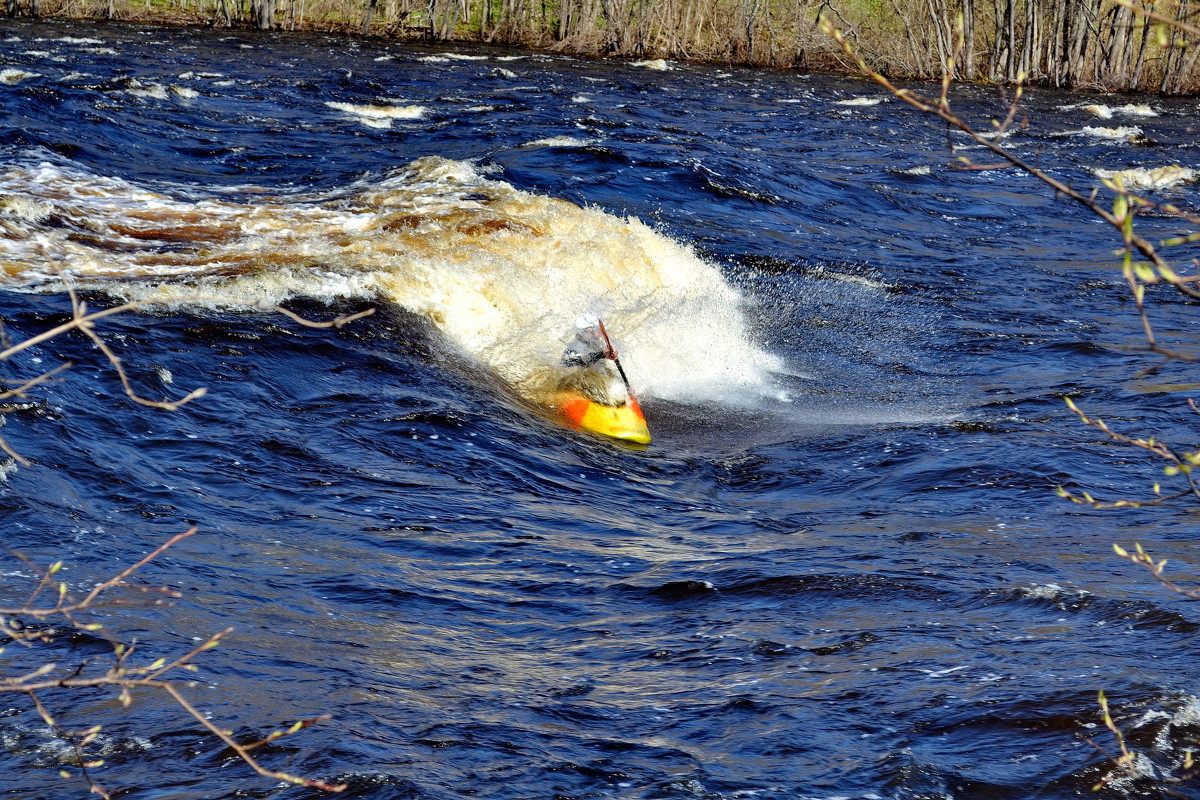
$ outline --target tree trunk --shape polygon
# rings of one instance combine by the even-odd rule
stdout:
[[[276,0],[251,0],[251,12],[254,26],[260,30],[269,30],[274,27],[275,7]]]
[[[962,0],[963,37],[964,57],[964,78],[969,81],[974,81],[976,77],[975,52],[975,13],[974,0]]]
[[[948,68],[953,46],[952,41],[947,39],[944,23],[944,6],[937,0],[926,0],[926,9],[933,31],[939,59],[941,72],[945,73]]]
[[[1187,53],[1179,70],[1171,90],[1172,94],[1179,94],[1183,92],[1187,84],[1187,79],[1192,73],[1198,57],[1200,54],[1200,47],[1193,43],[1190,50]]]
[[[1001,4],[1001,0],[993,0],[993,45],[989,59],[988,74],[990,80],[997,83],[1001,78],[1001,65],[1005,59],[1004,49],[1005,45],[1005,38],[1003,34],[1005,26],[1003,18],[1004,8]]]
[[[557,41],[563,41],[568,38],[571,30],[571,20],[574,7],[571,0],[560,0],[559,9],[558,29],[555,37]]]
[[[909,70],[922,78],[932,78],[928,57],[929,50],[918,46],[913,32],[914,26],[909,18],[895,0],[888,0],[903,26],[914,64]]]
[[[1148,21],[1143,19],[1141,22],[1141,39],[1139,44],[1137,61],[1130,82],[1131,88],[1136,89],[1140,86],[1144,69],[1146,56],[1147,46],[1151,33],[1151,29]]]
[[[1110,33],[1104,69],[1103,81],[1105,88],[1118,89],[1126,88],[1124,84],[1128,73],[1127,49],[1126,45],[1132,23],[1132,11],[1126,6],[1118,6],[1113,9]]]
[[[1024,75],[1027,79],[1033,75],[1037,58],[1038,38],[1036,4],[1031,0],[1026,0],[1022,49],[1017,74],[1014,79]]]
[[[1092,0],[1072,0],[1069,21],[1069,43],[1067,49],[1067,70],[1068,84],[1073,87],[1078,86],[1086,68],[1090,32],[1096,21],[1098,9],[1098,0],[1093,4]]]
[[[601,0],[601,6],[605,28],[604,37],[601,53],[607,55],[618,53],[622,51],[625,36],[623,28],[623,18],[616,7],[618,0]]]
[[[1005,12],[1007,47],[1005,70],[1005,80],[1010,82],[1015,80],[1017,59],[1016,24],[1016,0],[1007,0],[1007,7]]]

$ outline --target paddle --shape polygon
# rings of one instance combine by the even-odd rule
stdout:
[[[607,348],[604,357],[613,360],[624,383],[626,390],[631,393],[631,389],[630,384],[621,364],[618,354],[612,344],[604,324],[602,320],[597,319],[599,329],[604,339]]]

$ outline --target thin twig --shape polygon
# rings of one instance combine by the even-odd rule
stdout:
[[[327,719],[328,715],[302,720],[283,730],[274,731],[263,739],[247,745],[239,744],[230,733],[219,728],[194,706],[165,675],[174,670],[196,668],[190,663],[201,653],[215,647],[233,628],[229,628],[210,637],[206,641],[173,660],[159,659],[146,667],[130,668],[128,664],[135,647],[113,641],[113,656],[103,674],[84,674],[98,659],[87,659],[65,673],[53,674],[59,669],[55,663],[48,662],[24,674],[0,678],[0,694],[24,694],[45,723],[72,745],[81,773],[91,792],[109,798],[109,793],[95,781],[89,770],[103,762],[87,760],[83,749],[95,739],[100,726],[76,733],[61,726],[41,699],[40,692],[108,687],[119,688],[121,704],[129,706],[131,689],[146,688],[164,692],[184,711],[227,746],[258,774],[287,783],[333,792],[343,791],[347,786],[298,776],[266,768],[250,755],[250,751]],[[78,627],[90,630],[101,626],[76,623],[72,614],[109,606],[110,602],[101,603],[103,593],[115,588],[140,588],[126,582],[131,576],[170,547],[195,533],[196,529],[192,528],[172,537],[140,560],[92,588],[82,600],[74,601],[67,597],[65,583],[58,583],[58,595],[51,605],[34,605],[40,595],[53,584],[53,577],[63,565],[60,561],[46,569],[39,569],[24,555],[14,554],[38,575],[38,584],[20,609],[0,609],[0,630],[20,641],[31,637],[11,627],[3,616],[17,614],[43,619],[57,615],[72,621]]]
[[[1116,544],[1112,545],[1117,555],[1130,561],[1135,564],[1144,568],[1161,584],[1172,591],[1190,599],[1200,599],[1200,588],[1189,589],[1165,577],[1165,568],[1168,559],[1162,559],[1157,561],[1144,550],[1140,543],[1135,543],[1135,551],[1131,552]]]
[[[370,316],[375,313],[375,308],[371,307],[353,314],[341,316],[333,320],[322,322],[307,319],[281,306],[272,306],[273,310],[286,316],[304,326],[315,328],[335,328],[339,329],[351,322]]]
[[[87,319],[86,304],[79,300],[72,284],[67,281],[67,288],[72,303],[74,317],[80,321],[76,328],[87,336],[106,357],[117,373],[126,395],[135,402],[142,405],[172,411],[176,410],[185,404],[206,394],[207,389],[200,386],[178,401],[155,401],[140,396],[133,387],[120,359],[108,346],[95,331],[93,321]]]

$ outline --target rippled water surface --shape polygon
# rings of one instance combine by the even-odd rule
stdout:
[[[1082,426],[1062,402],[1066,394],[1128,431],[1188,443],[1194,426],[1183,413],[1195,370],[1175,365],[1148,376],[1140,331],[1102,226],[1013,171],[956,171],[945,131],[867,84],[818,76],[680,65],[667,69],[484,49],[434,49],[324,37],[10,23],[0,38],[0,314],[13,341],[68,318],[67,281],[95,308],[131,299],[158,303],[99,324],[143,395],[175,399],[202,385],[209,393],[173,414],[133,404],[90,341],[69,335],[23,354],[6,367],[10,381],[71,360],[74,369],[34,391],[41,409],[6,414],[5,439],[33,465],[5,467],[3,543],[39,561],[66,560],[66,579],[84,588],[193,524],[200,530],[146,568],[142,579],[184,592],[172,606],[136,606],[104,619],[150,659],[175,656],[228,625],[236,630],[202,659],[189,698],[245,740],[321,712],[334,718],[257,752],[266,766],[349,785],[345,796],[379,798],[1059,798],[1084,796],[1109,769],[1084,736],[1113,751],[1095,697],[1104,688],[1134,748],[1167,770],[1199,726],[1196,610],[1111,554],[1111,543],[1142,541],[1183,576],[1194,559],[1195,511],[1186,506],[1095,513],[1054,497],[1059,483],[1112,498],[1147,494],[1160,468]],[[131,798],[317,797],[255,775],[193,722],[150,693],[136,696],[132,725],[108,693],[45,696],[64,725],[104,723],[97,780]],[[1090,98],[1036,91],[1011,144],[1030,159],[1088,188],[1095,168],[1197,166],[1194,100]],[[582,314],[602,314],[613,331],[656,440],[642,451],[581,435],[545,418],[535,392]],[[0,702],[0,787],[12,798],[83,796],[87,785],[57,777],[66,750],[22,699]],[[1194,344],[1194,309],[1163,292],[1151,309],[1173,344]],[[315,320],[375,307],[375,315],[340,329],[308,329],[269,309],[277,303]],[[982,123],[1005,112],[996,90],[961,90],[959,105]],[[59,659],[99,657],[108,645],[80,635]],[[15,559],[4,568],[6,601],[20,595],[25,570]],[[1163,196],[1194,203],[1196,189],[1181,183]],[[1175,233],[1165,220],[1147,219],[1148,234]]]

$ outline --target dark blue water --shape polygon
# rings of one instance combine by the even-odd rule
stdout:
[[[57,275],[70,268],[93,308],[170,289],[173,303],[105,320],[100,327],[142,393],[161,400],[203,385],[209,393],[174,413],[132,404],[102,356],[80,335],[61,337],[6,364],[9,381],[72,360],[73,369],[31,393],[39,409],[5,414],[4,439],[33,466],[10,466],[0,487],[5,545],[43,564],[63,558],[73,590],[85,589],[191,525],[200,530],[145,568],[142,580],[183,592],[175,604],[114,609],[97,617],[145,660],[176,656],[229,625],[235,632],[201,659],[187,697],[247,742],[300,718],[330,712],[332,719],[256,752],[267,767],[350,785],[344,796],[379,798],[1065,798],[1085,795],[1111,769],[1084,736],[1115,752],[1095,699],[1103,688],[1133,747],[1163,775],[1178,765],[1198,728],[1197,610],[1112,554],[1111,543],[1141,541],[1183,577],[1195,561],[1195,505],[1099,513],[1055,498],[1056,484],[1110,498],[1148,496],[1161,466],[1081,425],[1062,402],[1067,394],[1123,431],[1191,443],[1194,367],[1173,364],[1147,376],[1142,334],[1103,226],[1015,171],[956,171],[944,130],[867,84],[818,76],[675,65],[674,70],[469,48],[470,60],[382,42],[115,27],[9,24],[0,45],[1,89],[3,328],[13,342],[65,320],[71,308]],[[680,268],[644,297],[665,297],[712,266],[745,302],[719,305],[711,286],[672,302],[610,301],[656,442],[639,451],[580,435],[545,419],[506,372],[516,353],[555,351],[559,343],[530,341],[544,316],[579,312],[540,277],[536,241],[561,249],[563,285],[601,281],[594,253],[621,253],[627,214],[696,252],[647,260]],[[113,691],[43,693],[64,726],[103,724],[95,779],[127,798],[318,797],[259,777],[164,698],[143,690],[123,713]],[[1092,168],[1196,166],[1194,101],[1146,99],[1156,117],[1060,107],[1121,100],[1036,92],[1011,143],[1025,156],[1084,186],[1100,186]],[[353,253],[360,240],[340,216],[261,243],[256,224],[299,230],[302,214],[358,212],[378,186],[426,187],[412,162],[429,155],[475,171],[454,208],[395,225],[404,231],[492,208],[501,220],[428,245],[420,282],[405,272],[409,251]],[[0,787],[11,798],[84,796],[87,784],[57,776],[67,752],[22,696],[0,698]],[[504,291],[519,342],[473,351],[455,332],[456,306],[434,313],[450,277],[480,291]],[[1149,304],[1164,337],[1179,348],[1195,344],[1194,306],[1163,290]],[[318,320],[375,306],[374,316],[341,329],[309,329],[254,304],[265,298]],[[46,657],[71,666],[110,652],[101,638],[79,633]],[[961,90],[960,107],[983,124],[1005,111],[994,90]],[[744,378],[689,383],[695,372],[740,376],[740,353],[776,358]],[[2,570],[5,602],[22,596],[28,571],[14,558]],[[518,244],[523,206],[564,199]],[[11,646],[0,657],[6,677],[43,657]],[[1138,144],[1082,131],[1138,125]],[[1118,781],[1104,792],[1137,797],[1148,785]],[[153,234],[136,227],[158,200],[165,197]],[[234,202],[229,230],[200,229]],[[1148,218],[1147,234],[1178,232],[1168,219]],[[1164,192],[1176,203],[1196,200],[1186,183]],[[643,274],[613,258],[620,285]],[[403,290],[382,290],[380,262]]]

